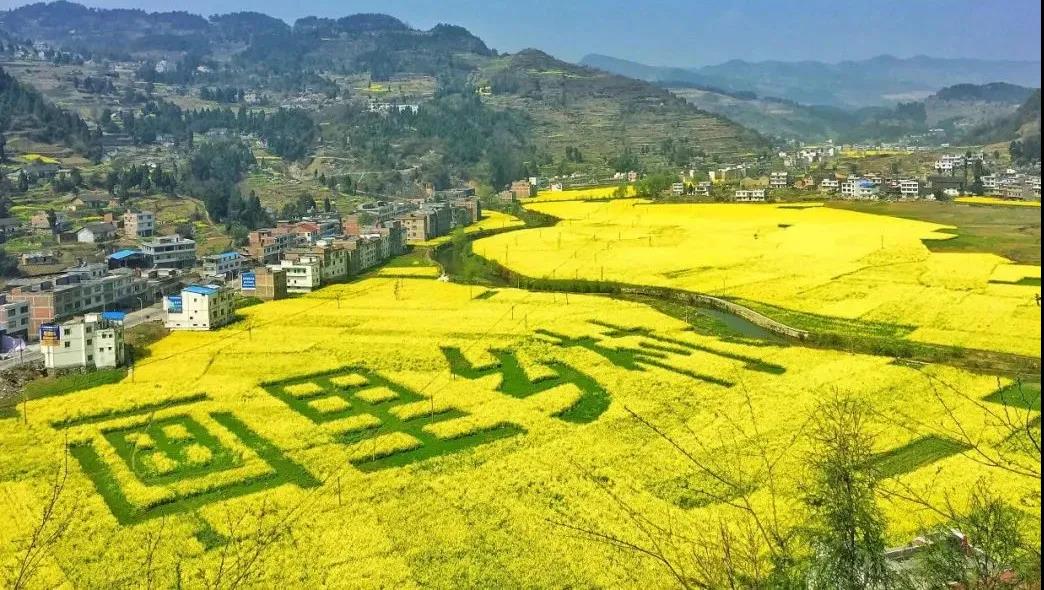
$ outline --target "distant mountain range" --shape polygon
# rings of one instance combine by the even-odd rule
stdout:
[[[672,92],[702,109],[719,114],[766,135],[789,139],[816,141],[827,139],[846,142],[891,141],[906,136],[931,134],[931,142],[948,141],[954,143],[989,143],[1016,139],[1013,129],[1021,126],[1000,122],[1009,120],[1038,90],[1001,82],[982,85],[962,84],[944,88],[922,100],[904,102],[896,105],[843,109],[837,107],[804,105],[785,99],[758,96],[752,93],[722,91],[711,87],[693,85],[669,86]]]
[[[807,105],[821,105],[845,108],[891,105],[904,101],[921,100],[946,87],[962,84],[985,84],[993,82],[1004,82],[1027,87],[1040,87],[1041,62],[968,59],[949,59],[920,56],[905,59],[884,55],[865,60],[830,63],[816,61],[786,62],[775,61],[753,62],[734,60],[717,65],[694,68],[660,67],[597,54],[584,56],[580,63],[614,73],[671,86],[695,86],[710,87],[732,93],[753,93],[759,96],[777,97]]]
[[[496,170],[495,176],[520,177],[519,167],[539,165],[560,173],[592,169],[599,173],[668,165],[681,166],[703,157],[729,159],[745,154],[769,151],[765,138],[725,118],[700,109],[658,85],[564,62],[535,49],[500,55],[463,27],[444,24],[420,31],[387,14],[358,14],[337,18],[303,17],[291,25],[258,12],[243,12],[206,17],[182,12],[96,9],[61,0],[0,11],[0,31],[68,52],[54,59],[138,62],[135,80],[185,88],[228,88],[237,96],[252,92],[288,96],[321,95],[347,103],[358,98],[345,90],[345,76],[361,76],[372,82],[414,80],[420,89],[434,81],[435,95],[387,96],[388,101],[422,102],[419,117],[429,136],[421,138],[415,127],[371,123],[351,109],[312,109],[310,116],[320,121],[331,142],[345,146],[348,135],[353,140],[347,150],[364,165],[402,170],[429,166],[429,160],[458,163],[460,171]],[[360,140],[364,133],[374,134],[370,144]]]

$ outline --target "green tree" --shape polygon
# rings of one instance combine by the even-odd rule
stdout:
[[[1018,510],[1009,505],[991,491],[984,483],[980,482],[973,490],[965,510],[950,517],[949,521],[926,536],[932,542],[917,559],[915,577],[924,588],[960,587],[966,590],[1002,590],[1019,588],[1040,587],[1040,551],[1034,549],[1024,533],[1020,523],[1022,516]],[[963,538],[955,535],[959,531]]]
[[[885,521],[876,499],[878,475],[873,466],[873,438],[868,429],[870,410],[864,402],[846,397],[819,405],[812,435],[815,448],[809,462],[811,473],[808,479],[809,489],[805,502],[809,512],[808,532],[812,554],[809,574],[811,587],[835,590],[862,590],[888,587],[889,572],[885,557]]]
[[[652,173],[639,180],[636,184],[636,194],[641,197],[650,198],[654,198],[662,195],[676,180],[676,175],[670,172],[662,171]]]

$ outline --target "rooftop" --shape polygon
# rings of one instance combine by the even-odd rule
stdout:
[[[183,291],[196,294],[207,296],[211,296],[219,292],[218,288],[214,287],[198,285],[189,285],[184,288]]]

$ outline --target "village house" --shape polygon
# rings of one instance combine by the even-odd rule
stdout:
[[[857,200],[862,200],[875,198],[879,192],[879,188],[877,184],[870,180],[865,178],[851,178],[841,184],[841,193],[843,198]]]
[[[194,240],[182,237],[178,233],[166,236],[162,236],[157,239],[142,243],[142,251],[151,262],[152,266],[159,268],[190,268],[196,264],[196,244]]]
[[[85,209],[90,210],[100,210],[110,206],[113,200],[109,197],[105,197],[91,194],[84,194],[77,197],[73,200],[70,208],[74,211],[77,211]]]
[[[819,184],[819,188],[820,192],[824,193],[833,192],[837,193],[840,189],[840,183],[837,179],[833,178],[824,178]]]
[[[0,238],[4,241],[23,232],[23,223],[19,219],[11,217],[6,218],[0,218]]]
[[[210,277],[218,277],[226,279],[230,279],[235,277],[239,274],[242,264],[243,258],[238,252],[230,251],[223,253],[205,256],[202,260],[203,275]]]
[[[766,193],[765,189],[746,189],[744,190],[736,190],[733,199],[736,202],[748,203],[753,202],[766,202]]]
[[[150,237],[154,234],[155,228],[155,216],[152,212],[146,211],[137,212],[129,211],[123,214],[123,225],[124,235],[130,238],[137,238]]]
[[[783,189],[788,187],[788,173],[784,171],[780,172],[772,172],[770,175],[769,187],[773,189]]]
[[[178,295],[169,295],[164,298],[164,308],[166,312],[165,328],[175,330],[211,330],[227,324],[234,320],[234,292],[230,289],[224,289],[215,285],[189,285],[182,289]]]
[[[899,189],[901,197],[905,199],[915,199],[919,197],[920,193],[920,189],[919,182],[915,179],[904,179],[899,181]]]
[[[41,351],[44,356],[44,366],[49,369],[80,367],[101,368],[114,368],[122,365],[125,357],[123,314],[118,312],[87,314],[83,317],[58,324],[45,324],[41,329]]]
[[[34,231],[47,232],[51,232],[52,230],[50,217],[47,211],[39,211],[30,218],[30,226]],[[54,233],[60,233],[66,229],[69,224],[68,219],[65,213],[60,211],[54,211]]]
[[[95,222],[86,224],[76,232],[76,238],[78,242],[85,243],[98,243],[112,240],[116,237],[117,229],[113,223],[105,222]]]
[[[254,230],[248,234],[248,244],[246,249],[250,256],[262,264],[279,263],[284,253],[294,246],[295,236],[278,232],[271,228]]]
[[[266,301],[287,298],[287,287],[286,272],[281,269],[274,269],[262,266],[240,274],[241,288],[244,294],[252,295]]]
[[[30,308],[28,302],[24,301],[9,300],[7,294],[0,293],[0,332],[4,332],[9,336],[20,336],[27,340],[30,327]]]
[[[531,197],[533,187],[529,180],[519,180],[512,183],[509,190],[512,194],[514,199],[518,200]]]

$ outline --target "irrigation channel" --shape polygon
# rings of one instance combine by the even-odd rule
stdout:
[[[608,281],[536,278],[519,274],[495,262],[473,254],[471,246],[474,241],[495,234],[554,225],[559,219],[520,208],[509,212],[525,220],[525,226],[499,228],[455,236],[452,240],[426,249],[428,258],[441,267],[444,273],[457,283],[481,285],[487,287],[508,287],[568,294],[598,295],[645,303],[662,312],[688,322],[692,327],[727,337],[759,340],[771,344],[804,346],[891,357],[906,363],[940,363],[983,373],[1027,378],[1039,381],[1041,366],[1039,358],[1006,353],[916,342],[904,339],[877,335],[872,329],[861,329],[859,320],[840,322],[841,328],[822,328],[816,317],[809,314],[802,326],[789,325],[729,299],[685,290]]]

